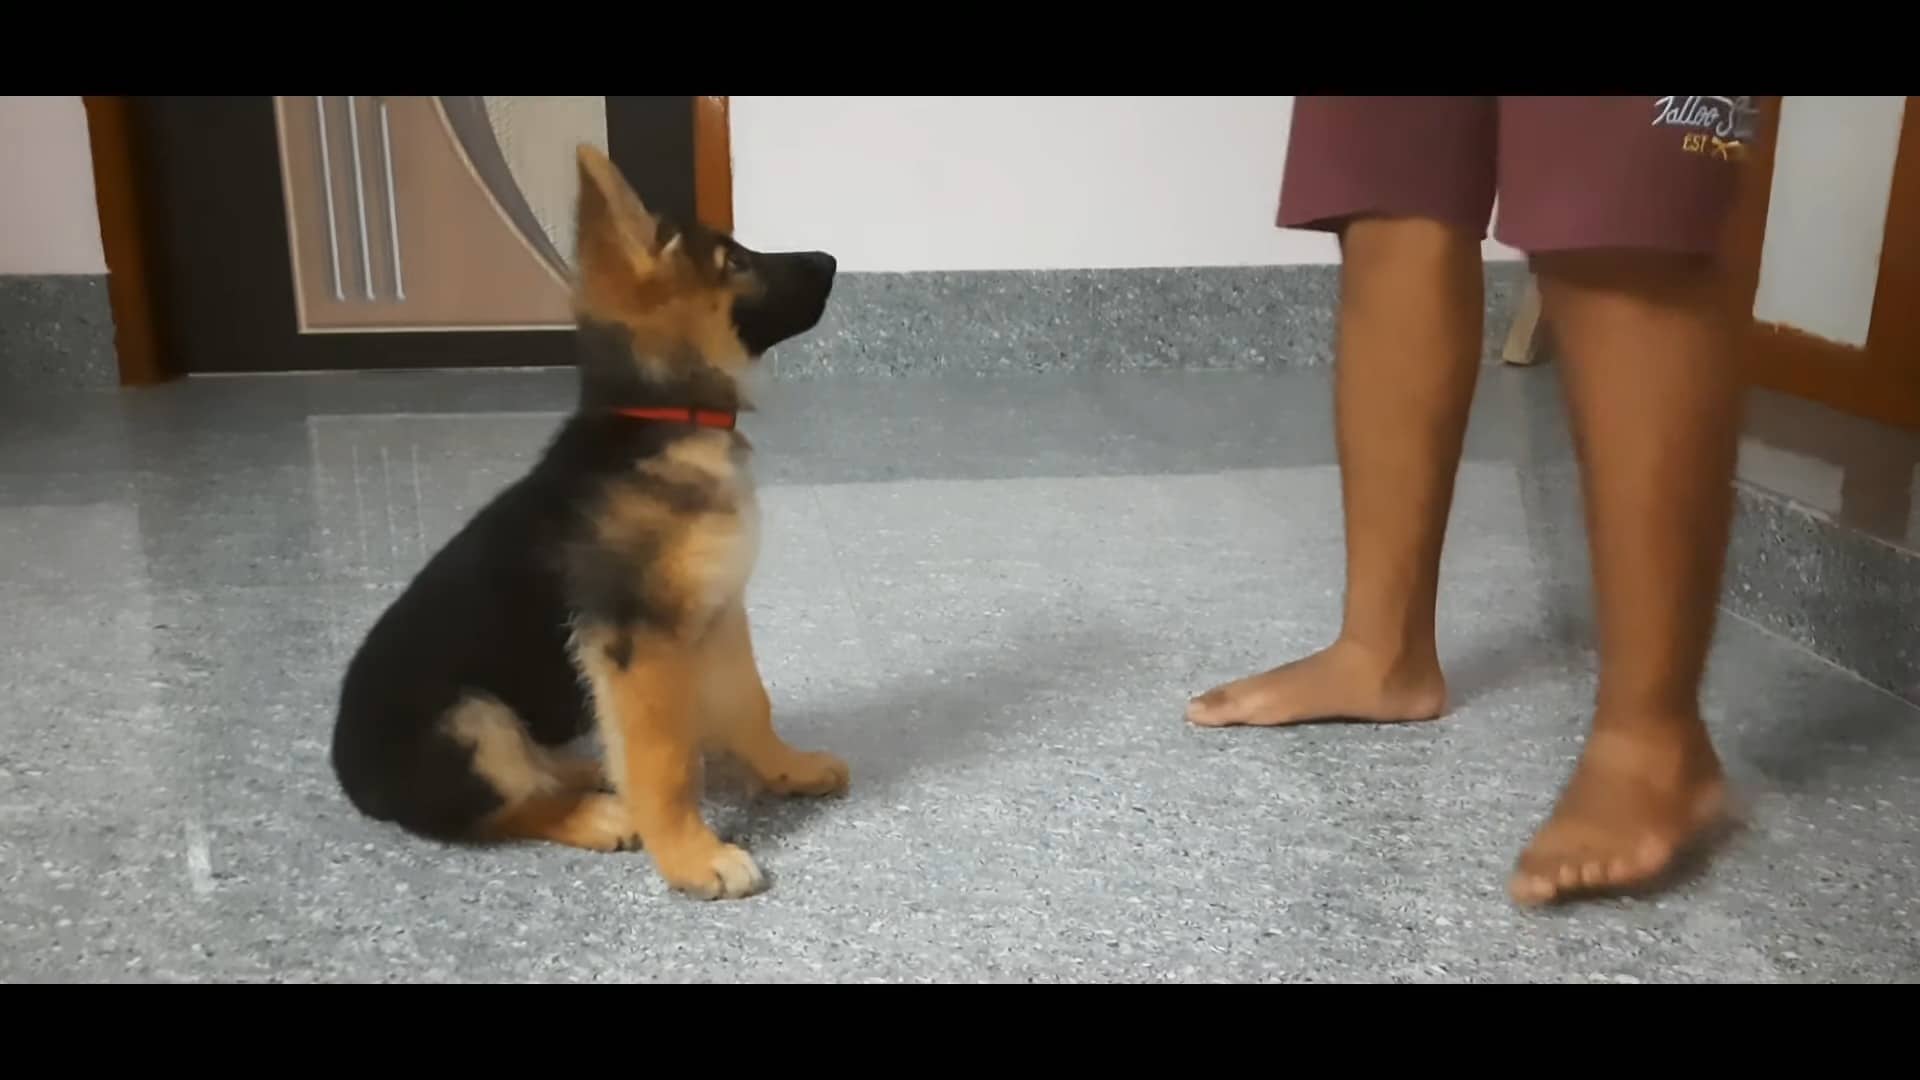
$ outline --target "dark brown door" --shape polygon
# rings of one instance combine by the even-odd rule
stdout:
[[[604,146],[647,201],[665,214],[692,217],[697,204],[696,99],[688,97],[154,97],[134,99],[130,111],[140,157],[161,343],[177,373],[379,369],[565,364],[571,360],[567,282],[576,181],[574,147],[584,140]]]

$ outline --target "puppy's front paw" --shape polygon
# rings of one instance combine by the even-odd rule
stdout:
[[[673,888],[701,899],[733,899],[751,896],[765,889],[764,876],[749,854],[738,846],[716,842],[711,847],[696,853],[677,852],[657,859],[662,875]]]
[[[794,752],[784,758],[779,767],[760,779],[767,789],[774,794],[816,796],[837,795],[847,791],[850,778],[849,766],[841,759],[826,752]]]

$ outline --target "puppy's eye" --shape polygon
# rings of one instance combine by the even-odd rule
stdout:
[[[744,274],[748,268],[745,256],[735,249],[727,248],[724,264],[724,270],[729,274]]]

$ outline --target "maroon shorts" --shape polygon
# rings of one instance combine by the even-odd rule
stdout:
[[[1351,218],[1374,215],[1439,219],[1485,235],[1498,192],[1497,240],[1530,254],[1581,248],[1641,248],[1710,254],[1718,245],[1733,193],[1736,164],[1748,154],[1758,124],[1752,97],[1301,97],[1296,100],[1278,223],[1283,227],[1337,231]]]

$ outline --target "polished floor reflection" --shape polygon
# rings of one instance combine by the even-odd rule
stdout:
[[[768,542],[750,604],[779,721],[796,743],[834,748],[853,765],[852,794],[832,804],[756,803],[716,791],[715,821],[757,854],[773,889],[746,903],[702,904],[668,895],[641,856],[599,856],[539,846],[449,851],[356,818],[334,789],[324,758],[333,692],[354,640],[437,542],[531,459],[572,393],[558,372],[212,380],[0,412],[0,980],[508,980],[1905,980],[1920,972],[1920,711],[1736,617],[1722,620],[1707,705],[1750,821],[1708,869],[1666,896],[1528,915],[1506,903],[1503,877],[1579,750],[1592,683],[1580,501],[1551,371],[1489,370],[1480,393],[1447,554],[1442,635],[1460,705],[1447,721],[1414,727],[1198,732],[1180,721],[1187,694],[1317,645],[1334,626],[1342,587],[1339,506],[1326,373],[1213,373],[775,383],[745,429],[759,449]]]
[[[1853,417],[1823,405],[1765,391],[1753,396],[1741,458],[1741,475],[1747,482],[1787,496],[1845,526],[1920,556],[1920,433]]]

